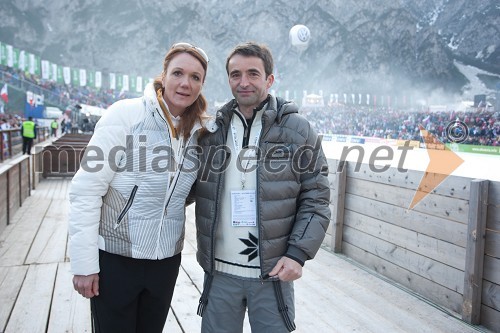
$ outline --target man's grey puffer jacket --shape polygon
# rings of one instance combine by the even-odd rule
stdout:
[[[281,257],[285,255],[302,263],[315,256],[324,238],[331,215],[329,206],[330,192],[328,178],[328,166],[317,135],[305,118],[298,114],[298,109],[295,104],[271,96],[262,116],[262,130],[259,142],[257,177],[257,210],[259,237],[261,277],[265,279]],[[213,133],[208,133],[198,141],[201,148],[200,166],[196,188],[197,261],[207,273],[213,274],[214,266],[214,242],[220,207],[220,198],[223,186],[223,171],[230,156],[229,149],[224,149],[233,111],[237,104],[233,100],[221,108],[217,113],[216,124],[219,128]]]

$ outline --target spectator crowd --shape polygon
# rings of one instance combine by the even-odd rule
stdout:
[[[454,128],[457,121],[465,125],[464,130],[468,130],[468,135],[463,144],[500,146],[500,112],[495,112],[479,109],[472,111],[449,111],[443,112],[394,110],[382,108],[372,109],[360,107],[336,106],[323,108],[307,109],[302,108],[300,112],[311,122],[317,132],[324,134],[351,135],[355,136],[374,137],[390,139],[415,140],[421,140],[419,124],[438,138],[441,142],[446,143],[452,142],[453,134],[448,132],[446,128]]]
[[[419,124],[433,134],[442,142],[446,143],[450,142],[450,136],[447,129],[450,124],[459,121],[467,126],[468,136],[463,143],[477,145],[500,146],[500,112],[487,111],[483,108],[478,108],[472,111],[453,111],[439,112],[389,109],[380,107],[376,109],[358,106],[338,105],[312,109],[303,108],[299,111],[305,115],[319,133],[410,140],[420,140]],[[97,89],[84,86],[75,87],[46,80],[26,72],[0,65],[3,81],[24,89],[27,82],[35,93],[43,94],[45,98],[62,105],[74,105],[79,103],[106,108],[118,99],[134,97],[134,93],[101,88]],[[20,128],[21,118],[10,114],[0,114],[0,121],[1,129],[14,128]],[[210,113],[215,114],[214,109],[210,108]]]
[[[25,90],[30,90],[37,94],[43,94],[47,100],[60,105],[69,105],[78,103],[105,108],[106,108],[118,99],[121,99],[139,96],[139,93],[132,93],[132,92],[101,88],[93,88],[85,86],[74,86],[63,84],[48,80],[43,79],[38,76],[22,70],[16,69],[2,65],[0,65],[0,69],[3,81],[9,84]]]

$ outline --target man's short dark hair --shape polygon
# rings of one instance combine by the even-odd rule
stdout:
[[[259,44],[255,42],[247,42],[238,45],[233,49],[227,58],[226,63],[226,70],[229,76],[228,64],[231,58],[238,54],[247,57],[254,56],[259,58],[263,60],[266,78],[273,73],[273,69],[274,65],[273,62],[273,58],[270,50],[267,46],[263,44]]]

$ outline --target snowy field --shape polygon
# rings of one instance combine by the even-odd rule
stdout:
[[[387,148],[382,152],[378,152],[373,155],[373,151],[381,145],[377,144],[356,144],[322,141],[323,149],[327,158],[332,159],[340,159],[343,149],[348,147],[357,146],[362,148],[364,152],[363,163],[368,164],[371,157],[378,156],[388,156],[386,151],[392,151],[393,157],[391,160],[378,161],[377,165],[383,166],[389,164],[393,167],[397,167],[402,164],[402,168],[412,170],[425,171],[429,163],[429,157],[426,149],[417,148],[407,151],[406,155],[403,161],[401,159],[402,151],[393,146],[384,146]],[[473,178],[476,179],[486,179],[496,181],[500,181],[500,156],[496,155],[492,155],[468,153],[455,153],[465,161],[451,175]],[[347,161],[355,162],[358,158],[358,152],[352,151],[346,157]]]
[[[492,155],[471,153],[455,153],[464,161],[451,175],[460,176],[476,179],[486,179],[494,181],[500,181],[500,156],[496,155]],[[412,170],[425,171],[429,163],[429,157],[426,149],[420,148],[416,148],[408,151],[403,161],[401,161],[402,150],[398,150],[396,146],[385,146],[387,149],[392,151],[393,156],[391,160],[377,162],[374,164],[383,166],[389,164],[393,167],[397,167],[402,164],[403,168]],[[493,73],[486,72],[475,67],[466,65],[455,60],[454,64],[469,81],[465,95],[461,99],[468,100],[473,100],[473,96],[477,94],[492,93],[478,77],[478,74],[485,74],[495,76],[499,76]],[[364,152],[363,163],[369,164],[370,158],[374,156],[373,152],[381,144],[371,143],[357,144],[329,141],[324,140],[322,144],[326,157],[332,159],[340,159],[344,148],[355,146],[361,147]],[[346,160],[353,162],[357,161],[358,157],[357,152],[353,151],[347,155]],[[377,156],[383,156],[383,152],[379,152]]]

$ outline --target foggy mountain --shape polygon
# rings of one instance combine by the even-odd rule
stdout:
[[[61,65],[102,71],[104,75],[110,72],[153,77],[160,73],[164,55],[173,42],[186,41],[201,47],[209,54],[210,61],[205,92],[210,100],[230,97],[225,68],[226,55],[238,42],[252,40],[268,44],[274,53],[277,80],[273,89],[296,91],[301,98],[303,89],[310,92],[322,90],[325,94],[345,92],[380,94],[412,92],[418,91],[424,95],[436,90],[451,94],[467,93],[468,80],[458,69],[455,62],[476,67],[489,74],[480,75],[487,91],[493,91],[500,77],[500,0],[314,0],[308,1],[286,0],[269,1],[263,0],[211,0],[201,1],[179,0],[165,1],[81,0],[77,1],[3,0],[0,10],[0,41],[39,55],[44,59]],[[291,45],[288,36],[290,28],[297,24],[304,24],[311,30],[311,40],[306,50],[299,50]]]

